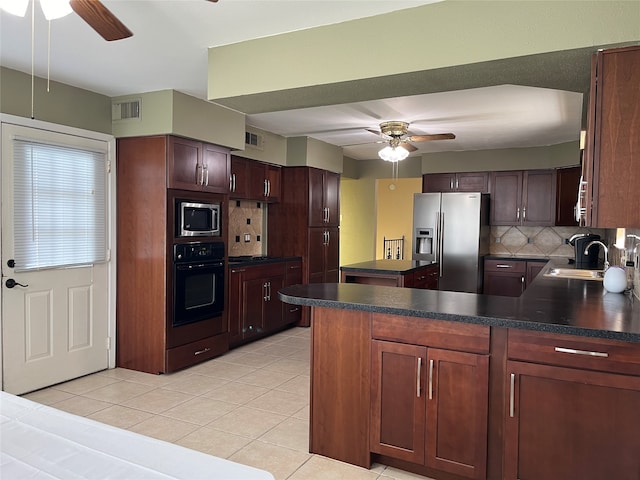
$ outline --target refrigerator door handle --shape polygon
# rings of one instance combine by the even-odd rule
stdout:
[[[439,228],[438,243],[439,241],[438,250],[438,256],[440,276],[442,279],[443,275],[443,255],[444,233],[444,223],[445,221],[444,216],[444,212],[439,212]]]

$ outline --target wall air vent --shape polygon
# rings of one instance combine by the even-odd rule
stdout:
[[[263,148],[263,136],[258,134],[246,131],[245,134],[245,146],[251,148],[262,150]]]
[[[117,122],[135,120],[140,120],[141,116],[141,99],[133,99],[135,100],[122,101],[116,102],[112,104],[112,123]]]

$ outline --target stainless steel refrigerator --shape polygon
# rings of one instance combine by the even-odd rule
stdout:
[[[439,262],[439,290],[444,290],[475,293],[482,293],[483,273],[483,257],[489,253],[489,194],[457,192],[453,193],[415,193],[414,198],[413,223],[414,233],[412,259]]]

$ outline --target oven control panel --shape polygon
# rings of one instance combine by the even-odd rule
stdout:
[[[220,260],[224,258],[224,243],[220,242],[193,242],[195,243],[179,244],[174,244],[174,262],[181,263],[196,262],[216,260]]]

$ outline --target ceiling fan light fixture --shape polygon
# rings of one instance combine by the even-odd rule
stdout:
[[[29,0],[0,0],[0,9],[6,12],[20,17],[24,17],[28,8]]]
[[[40,0],[41,7],[43,11],[44,15],[47,20],[52,20],[60,18],[65,16],[69,14],[73,11],[70,5],[69,0]]]
[[[386,161],[393,162],[397,162],[405,159],[409,156],[409,152],[401,146],[395,146],[388,145],[379,151],[378,154],[380,158]]]

